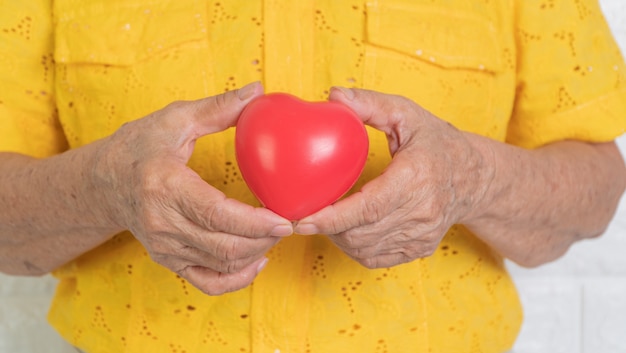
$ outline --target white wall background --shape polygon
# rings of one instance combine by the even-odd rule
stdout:
[[[606,234],[601,238],[576,244],[566,256],[555,262],[536,269],[528,270],[511,265],[511,271],[518,284],[521,297],[525,307],[526,319],[520,337],[512,353],[626,353],[626,197],[624,197],[617,213]],[[23,278],[0,275],[0,353],[77,353],[74,349],[62,341],[46,322],[45,316],[55,284],[51,277],[37,278]],[[626,0],[599,0],[622,50],[626,54]],[[622,153],[626,156],[626,135],[618,140]]]

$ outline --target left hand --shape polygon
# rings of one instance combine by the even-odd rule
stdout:
[[[363,122],[386,133],[393,159],[382,175],[369,182],[358,192],[299,221],[294,230],[295,234],[326,234],[348,255],[366,267],[371,268],[389,267],[431,255],[449,228],[460,221],[484,196],[495,173],[488,149],[476,142],[474,135],[460,131],[448,123],[438,118],[407,98],[358,89],[332,88],[330,100],[341,102],[354,110]]]

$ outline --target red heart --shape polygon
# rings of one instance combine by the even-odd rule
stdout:
[[[265,207],[290,220],[297,220],[311,214],[336,201],[353,186],[363,169],[368,153],[369,143],[366,130],[362,122],[352,110],[337,102],[307,102],[290,95],[281,93],[274,93],[259,97],[249,103],[240,116],[237,124],[235,138],[236,156],[243,178],[254,194]]]

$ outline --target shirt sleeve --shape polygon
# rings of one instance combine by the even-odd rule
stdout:
[[[611,141],[626,131],[626,70],[622,56],[596,0],[561,0],[537,1],[517,0],[516,7],[517,75],[517,94],[513,115],[508,127],[507,142],[527,148],[533,148],[560,140],[580,140],[592,142],[602,142]]]
[[[0,1],[0,151],[11,151],[39,157],[45,157],[61,152],[68,147],[55,109],[54,88],[55,70],[53,56],[51,0],[36,0],[34,1]]]

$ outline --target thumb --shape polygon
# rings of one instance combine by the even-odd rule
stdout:
[[[351,89],[340,87],[333,87],[330,93],[329,100],[339,102],[351,108],[361,119],[366,124],[385,133],[386,134],[391,154],[395,155],[399,148],[411,140],[418,130],[421,123],[432,117],[429,112],[411,100],[402,96],[396,95],[386,94],[374,91],[361,89]]]
[[[190,102],[187,106],[189,116],[194,120],[196,138],[198,137],[224,130],[235,125],[239,116],[247,104],[255,98],[263,94],[263,87],[260,82],[253,82],[239,89],[213,96]]]
[[[397,132],[397,128],[402,122],[402,118],[407,112],[418,108],[416,104],[410,100],[402,96],[386,94],[374,91],[362,89],[338,87],[332,87],[328,100],[339,102],[351,108],[361,119],[364,123],[384,132],[388,135],[392,135]]]
[[[184,153],[180,156],[186,163],[191,155],[197,139],[203,136],[224,130],[235,125],[241,112],[250,101],[263,94],[263,87],[260,82],[253,82],[237,90],[193,101],[176,101],[151,116],[158,117],[156,126],[162,137],[167,143],[161,145],[179,148]]]

